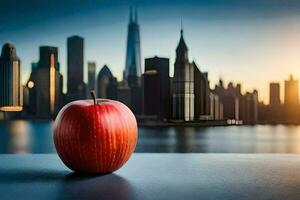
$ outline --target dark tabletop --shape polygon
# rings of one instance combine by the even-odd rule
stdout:
[[[106,199],[112,200],[117,199],[127,200],[132,199],[173,199],[187,200],[192,199],[262,199],[300,199],[300,156],[283,154],[134,154],[128,163],[115,173],[101,176],[81,176],[74,173],[64,166],[57,156],[52,154],[33,154],[29,155],[0,155],[0,199]]]

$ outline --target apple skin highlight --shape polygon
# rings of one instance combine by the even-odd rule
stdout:
[[[59,113],[54,124],[54,143],[59,156],[66,166],[76,172],[85,173],[109,173],[115,171],[121,167],[127,162],[134,151],[138,140],[138,129],[136,119],[130,109],[120,102],[107,99],[95,99],[93,100],[80,100],[72,102],[63,107]]]

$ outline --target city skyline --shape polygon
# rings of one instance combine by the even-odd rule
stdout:
[[[164,123],[180,123],[184,122],[201,123],[209,123],[210,125],[272,123],[294,123],[300,120],[298,110],[299,106],[298,83],[291,74],[289,80],[285,80],[284,89],[284,101],[282,105],[279,100],[280,85],[273,87],[274,83],[270,83],[270,98],[271,104],[267,106],[258,102],[258,90],[242,92],[242,85],[231,82],[226,86],[221,78],[215,88],[209,88],[209,82],[208,73],[201,70],[194,61],[189,59],[189,48],[184,39],[183,29],[181,24],[180,36],[176,50],[176,61],[174,65],[174,76],[169,77],[169,59],[156,57],[145,59],[145,71],[142,76],[139,72],[141,60],[140,55],[139,25],[137,19],[137,11],[134,18],[130,9],[125,70],[122,82],[117,80],[107,65],[103,66],[97,77],[97,84],[93,86],[95,77],[95,69],[90,70],[89,83],[83,83],[84,43],[84,38],[77,36],[67,37],[68,55],[68,62],[67,93],[63,95],[63,76],[60,72],[60,64],[58,58],[58,48],[51,46],[40,46],[40,61],[32,64],[32,70],[29,80],[24,88],[25,110],[18,117],[48,119],[55,117],[61,107],[67,103],[76,99],[89,98],[86,87],[97,89],[94,93],[98,98],[118,100],[130,108],[140,123],[151,123],[152,120]],[[3,46],[1,57],[1,68],[6,72],[1,85],[6,85],[9,90],[2,88],[2,92],[7,92],[17,91],[8,78],[12,76],[18,78],[12,82],[18,87],[22,86],[20,82],[21,78],[17,76],[20,70],[20,61],[16,55],[16,50],[10,42]],[[10,72],[12,66],[11,59],[15,60],[19,70],[14,72]],[[9,94],[2,94],[0,101],[11,97]],[[13,101],[17,102],[22,97],[14,96]],[[1,106],[11,106],[7,101]]]
[[[190,48],[190,59],[195,61],[201,70],[209,72],[209,78],[212,89],[221,75],[226,84],[231,80],[242,83],[242,91],[251,90],[255,88],[259,90],[259,99],[268,104],[269,89],[268,82],[280,81],[282,88],[284,80],[288,78],[289,74],[293,74],[297,80],[300,76],[300,40],[297,35],[300,31],[300,26],[296,23],[300,16],[295,12],[300,6],[294,6],[292,10],[290,4],[279,8],[279,2],[267,6],[275,9],[275,12],[262,12],[271,9],[263,4],[256,6],[250,5],[250,10],[243,15],[241,11],[245,10],[245,5],[230,0],[228,12],[223,4],[218,5],[212,4],[210,8],[206,9],[205,5],[195,4],[194,9],[202,10],[207,9],[203,14],[193,14],[193,19],[188,11],[194,10],[188,5],[184,4],[180,12],[179,7],[183,4],[180,0],[172,6],[163,1],[162,7],[166,13],[160,13],[156,16],[149,14],[160,7],[156,4],[138,4],[139,20],[141,31],[141,41],[142,59],[149,57],[157,56],[170,58],[170,66],[174,65],[175,51],[180,25],[180,18],[183,18],[183,25],[186,40]],[[76,34],[85,38],[85,47],[84,80],[87,81],[87,61],[93,61],[97,63],[96,74],[104,64],[108,65],[115,76],[121,81],[125,58],[126,37],[128,21],[128,12],[129,6],[120,3],[115,6],[100,6],[82,13],[74,16],[62,16],[60,20],[49,23],[46,30],[56,27],[47,34],[46,31],[34,32],[43,26],[36,23],[24,28],[24,21],[19,28],[8,26],[8,30],[0,29],[3,34],[0,40],[1,45],[8,41],[12,41],[18,50],[18,54],[22,62],[22,82],[25,83],[30,73],[31,63],[37,61],[39,46],[44,45],[58,46],[62,75],[66,76],[66,38]],[[72,20],[84,22],[82,31],[79,27],[70,26]],[[207,13],[211,8],[215,12],[221,9],[221,13],[213,17]],[[228,14],[231,7],[241,8],[232,14]],[[66,92],[66,77],[64,82],[64,91]],[[170,67],[170,75],[173,76],[173,69]],[[115,11],[120,11],[117,15],[112,17]],[[283,101],[283,93],[281,89],[281,101]],[[260,76],[256,76],[259,69]],[[94,22],[87,23],[88,19]],[[104,11],[100,16],[99,11]],[[144,68],[142,63],[142,73]],[[65,23],[66,27],[61,26]]]

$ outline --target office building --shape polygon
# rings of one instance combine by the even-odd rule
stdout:
[[[110,70],[107,65],[104,65],[100,71],[99,71],[97,79],[97,94],[98,98],[104,98],[113,99],[117,99],[117,79],[115,78]]]
[[[170,80],[169,73],[169,58],[161,58],[156,56],[154,57],[145,59],[145,72],[143,75],[144,101],[143,99],[144,105],[144,115],[154,115],[158,117],[158,119],[166,119],[170,118],[171,104]]]
[[[128,85],[128,83],[126,79],[124,78],[125,76],[125,72],[123,72],[123,80],[118,83],[117,90],[117,100],[123,103],[128,107],[130,108],[131,106],[131,91]]]
[[[220,97],[219,98],[220,102],[223,104],[223,118],[227,120],[239,121],[240,120],[240,116],[239,111],[240,113],[239,99],[241,96],[241,85],[239,84],[238,83],[235,87],[232,82],[228,83],[228,84],[227,88],[224,87],[223,82],[220,78],[219,82],[218,86],[217,84],[213,92]]]
[[[82,37],[78,36],[72,36],[68,38],[67,39],[67,91],[69,99],[69,101],[83,98],[85,94],[85,85],[83,81],[84,73],[84,40]]]
[[[239,99],[239,117],[241,121],[242,119],[243,124],[253,124],[257,123],[258,119],[258,93],[255,89],[253,92],[246,92],[246,94],[241,96]]]
[[[280,97],[280,84],[278,83],[270,83],[269,94],[269,104],[273,106],[277,106],[281,104]]]
[[[218,95],[213,92],[210,91],[208,95],[209,100],[208,105],[209,103],[209,116],[205,116],[205,119],[204,117],[201,119],[210,120],[223,120],[223,105],[220,101],[220,99]]]
[[[194,70],[194,87],[195,103],[194,116],[195,120],[201,120],[208,119],[210,114],[209,95],[210,91],[209,87],[208,74],[206,73],[202,73],[199,69],[195,62],[194,61],[191,65],[193,66]]]
[[[144,115],[153,116],[157,117],[157,118],[161,117],[161,112],[163,109],[162,104],[161,81],[158,72],[155,70],[147,70],[143,75],[143,82],[144,94],[143,98],[144,106]]]
[[[172,86],[173,87],[172,96],[172,119],[179,120],[190,121],[194,120],[194,67],[189,63],[188,56],[188,49],[183,37],[183,30],[181,30],[181,34],[179,43],[176,50],[176,59],[174,67],[174,74]]]
[[[138,21],[137,10],[136,9],[134,14],[132,9],[130,9],[130,20],[128,26],[127,45],[126,54],[125,73],[125,77],[128,82],[129,87],[136,86],[140,86],[141,84],[141,58],[140,39],[139,26]]]
[[[96,93],[96,63],[94,62],[88,62],[88,82],[87,93],[87,97],[91,96],[90,95],[90,91],[94,90]]]
[[[31,66],[33,70],[30,75],[28,82],[26,84],[29,90],[29,113],[35,118],[44,118],[46,119],[55,117],[61,107],[62,89],[63,78],[59,70],[60,70],[58,59],[58,48],[49,46],[40,46],[40,59],[38,63]]]
[[[299,101],[298,90],[298,80],[295,80],[291,74],[289,80],[287,80],[285,81],[284,96],[284,104],[287,106],[294,106],[298,105]]]
[[[21,79],[21,62],[16,53],[16,49],[12,43],[7,43],[3,46],[0,58],[0,111],[8,112],[9,111],[21,111],[23,108],[23,95]]]

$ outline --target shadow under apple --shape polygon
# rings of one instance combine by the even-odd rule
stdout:
[[[127,180],[120,176],[115,174],[108,174],[97,176],[85,175],[74,173],[70,173],[64,178],[59,197],[62,199],[107,199],[111,200],[120,199],[124,200],[135,199],[136,193],[133,186]]]

